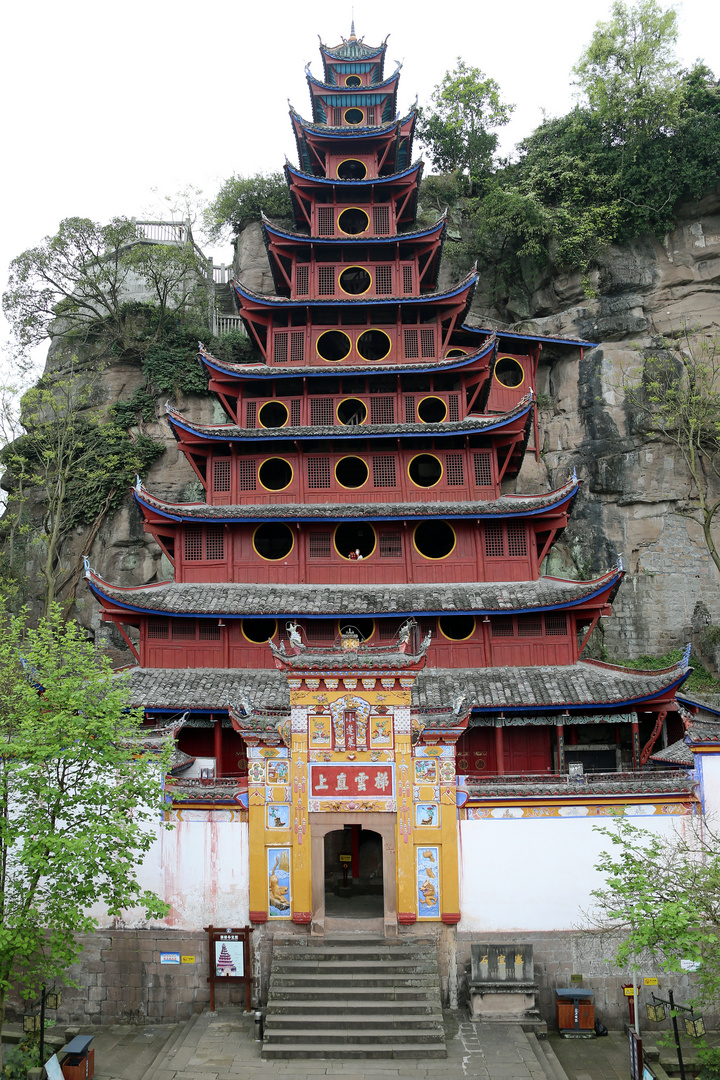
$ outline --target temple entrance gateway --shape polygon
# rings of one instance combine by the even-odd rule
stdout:
[[[382,918],[384,906],[382,837],[378,833],[363,827],[359,824],[351,824],[329,833],[324,837],[325,879],[325,912],[328,917],[335,918],[368,919]]]

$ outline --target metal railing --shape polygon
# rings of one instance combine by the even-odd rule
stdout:
[[[476,773],[467,775],[468,784],[487,786],[505,784],[527,784],[534,785],[539,783],[566,784],[575,783],[589,785],[593,784],[630,782],[639,780],[650,781],[657,779],[694,779],[694,770],[684,769],[649,769],[641,771],[603,772],[586,772],[580,777],[574,777],[567,773],[503,774],[495,774],[488,776]]]

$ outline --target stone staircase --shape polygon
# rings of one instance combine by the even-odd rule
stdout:
[[[264,1059],[315,1058],[446,1058],[435,942],[428,938],[396,940],[358,936],[300,940],[274,946],[263,1048]]]

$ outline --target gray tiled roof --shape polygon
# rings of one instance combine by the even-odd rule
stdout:
[[[462,294],[464,290],[470,290],[464,310],[469,307],[478,277],[478,272],[474,269],[452,287],[436,289],[420,294],[372,297],[363,296],[356,298],[320,298],[298,297],[294,299],[276,295],[258,292],[234,278],[231,283],[236,292],[250,299],[259,301],[269,306],[282,306],[300,309],[307,307],[326,307],[379,306],[388,304],[425,306],[436,300],[451,299]]]
[[[487,331],[489,338],[466,356],[430,361],[407,361],[391,364],[373,363],[371,369],[368,363],[362,364],[342,364],[340,372],[336,369],[328,370],[327,366],[294,364],[286,369],[280,365],[256,364],[237,364],[216,358],[201,346],[199,353],[200,358],[232,374],[254,377],[264,376],[280,378],[312,376],[335,377],[339,374],[359,374],[397,373],[411,371],[438,371],[466,366],[476,358],[476,354],[482,353],[492,338],[492,331]]]
[[[517,496],[503,496],[494,500],[460,501],[443,502],[439,501],[368,503],[350,503],[272,504],[212,505],[201,503],[177,503],[165,501],[151,494],[143,487],[138,493],[141,499],[161,511],[191,519],[282,519],[297,520],[309,518],[327,521],[343,518],[372,519],[395,518],[402,519],[428,516],[477,518],[491,515],[501,517],[524,514],[553,506],[562,500],[578,486],[574,481],[555,491],[539,495]]]
[[[413,692],[413,707],[423,711],[445,706],[461,691],[465,691],[473,707],[498,710],[524,706],[529,708],[601,705],[605,707],[659,694],[680,676],[680,669],[660,673],[644,674],[633,671],[621,672],[579,661],[577,665],[481,669],[443,669],[425,668],[416,679]],[[275,669],[135,669],[129,675],[133,705],[181,712],[187,709],[223,709],[247,696],[258,709],[286,709],[290,706],[286,675]]]
[[[150,586],[117,588],[92,575],[89,584],[122,605],[167,614],[234,616],[300,616],[307,615],[352,617],[374,615],[457,612],[508,612],[556,607],[578,603],[617,580],[618,571],[613,571],[591,582],[561,580],[545,577],[536,581],[500,583],[486,582],[384,585],[335,584],[330,587],[306,584],[182,583],[167,582]]]
[[[601,778],[587,773],[582,782],[575,783],[566,779],[544,779],[535,777],[531,780],[508,777],[507,782],[468,781],[469,800],[505,799],[509,797],[558,796],[571,797],[580,795],[586,798],[594,796],[610,795],[675,793],[685,795],[694,793],[695,779],[678,769],[673,775],[657,775],[651,772],[626,776],[618,775],[615,780],[606,774]]]
[[[649,761],[661,763],[667,763],[689,767],[693,767],[694,763],[694,757],[692,751],[683,738],[663,749],[661,749],[651,755]]]

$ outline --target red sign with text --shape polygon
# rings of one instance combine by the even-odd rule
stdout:
[[[331,764],[313,764],[311,775],[311,798],[336,797],[340,798],[361,797],[366,798],[393,797],[393,765],[360,764],[351,766],[344,763]]]

